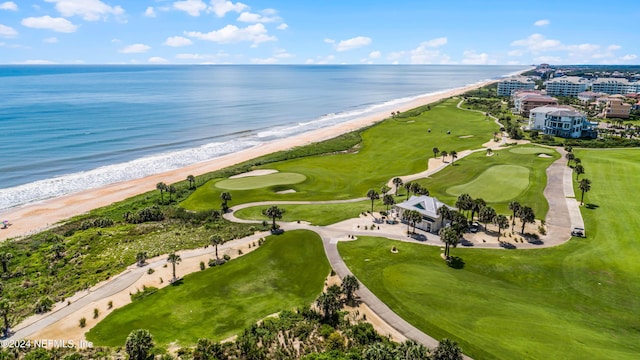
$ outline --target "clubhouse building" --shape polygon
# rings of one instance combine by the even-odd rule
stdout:
[[[403,212],[415,210],[422,215],[422,221],[416,224],[416,228],[432,233],[436,233],[440,230],[442,222],[442,218],[438,213],[438,209],[443,206],[446,206],[453,210],[457,210],[443,203],[434,197],[426,196],[413,196],[406,201],[393,205],[392,211],[396,213],[398,217],[402,219]],[[407,223],[404,219],[403,222]]]

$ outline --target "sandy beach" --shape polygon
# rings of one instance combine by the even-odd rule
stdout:
[[[12,209],[2,213],[2,218],[9,220],[11,225],[5,229],[0,229],[0,241],[26,235],[40,231],[68,218],[85,213],[93,209],[105,206],[148,191],[154,190],[157,183],[162,182],[169,184],[185,180],[188,175],[196,176],[224,168],[233,165],[267,154],[332,138],[340,135],[382,121],[390,116],[387,111],[358,119],[294,136],[285,140],[278,140],[217,158],[178,169],[138,179],[116,183],[106,186],[75,193]],[[479,88],[498,81],[492,80],[481,83],[421,97],[411,102],[397,107],[397,111],[405,111],[450,97],[459,95],[467,91]]]

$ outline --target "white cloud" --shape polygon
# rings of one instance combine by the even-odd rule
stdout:
[[[205,56],[198,54],[194,54],[184,53],[182,54],[177,54],[175,57],[178,59],[202,59],[206,58]]]
[[[182,1],[177,1],[172,4],[175,9],[183,11],[190,15],[195,17],[199,16],[201,11],[207,10],[207,5],[201,0],[186,0]]]
[[[377,59],[381,57],[381,52],[379,51],[372,51],[371,53],[370,51],[369,58],[373,59]]]
[[[6,1],[8,2],[1,3],[0,6],[0,10],[6,10],[17,11],[18,9],[18,7],[14,2],[10,1]]]
[[[586,43],[585,44],[573,45],[568,45],[566,48],[567,50],[577,52],[592,52],[597,50],[601,47],[600,46],[596,44],[592,44]]]
[[[447,44],[448,40],[446,37],[439,37],[441,38],[436,38],[422,43],[421,46],[426,47],[433,47],[433,48],[442,46],[446,44]]]
[[[626,55],[621,57],[620,59],[623,61],[628,61],[636,59],[638,56],[634,54],[628,54]]]
[[[467,50],[463,52],[463,58],[461,62],[462,64],[471,65],[479,65],[496,64],[495,60],[491,60],[487,53],[481,53],[479,54],[472,50]]]
[[[120,53],[126,53],[124,54],[133,53],[143,53],[148,51],[151,47],[147,45],[138,43],[139,44],[135,44],[127,46],[119,50]]]
[[[336,41],[332,39],[324,39],[324,42],[327,43],[332,44],[335,50],[340,52],[354,49],[369,45],[372,41],[370,37],[359,36],[350,39],[339,41],[341,42],[336,43]]]
[[[65,17],[78,16],[82,17],[85,21],[93,21],[104,20],[110,15],[120,16],[124,14],[125,12],[123,8],[119,6],[112,7],[99,0],[45,0],[46,2],[55,3],[55,7],[58,12]]]
[[[58,39],[55,37],[51,37],[43,39],[43,42],[48,43],[58,43]]]
[[[274,52],[273,57],[278,59],[282,59],[291,58],[295,56],[289,53],[284,49],[275,49]]]
[[[44,16],[40,17],[31,17],[23,19],[20,23],[24,26],[32,28],[54,30],[52,31],[67,33],[72,33],[76,31],[78,27],[66,19],[62,18],[53,18],[49,16]]]
[[[289,26],[285,23],[283,23],[277,26],[278,31],[279,30],[286,30],[288,27]]]
[[[438,38],[435,38],[421,43],[417,48],[407,51],[392,52],[386,57],[395,64],[400,63],[400,60],[405,59],[412,64],[451,64],[451,58],[446,54],[441,53],[438,48],[447,44],[449,40],[445,37]]]
[[[524,55],[524,52],[521,50],[513,50],[511,51],[507,52],[508,56],[516,57],[520,57]]]
[[[153,7],[147,7],[147,9],[145,11],[144,16],[148,17],[152,17],[152,18],[156,17],[156,15],[155,11]]]
[[[612,45],[608,46],[607,50],[612,51],[618,50],[622,48],[620,45],[613,44]]]
[[[248,42],[252,42],[254,46],[260,43],[278,40],[275,36],[268,35],[267,31],[263,24],[259,23],[258,24],[250,25],[244,28],[239,28],[234,25],[228,25],[221,29],[212,31],[208,33],[194,32],[185,32],[186,35],[190,37],[219,43],[234,43],[247,41]]]
[[[508,60],[507,65],[520,65],[520,62],[518,61],[509,61]]]
[[[161,57],[150,57],[147,62],[151,64],[166,64],[170,62],[166,59]]]
[[[527,38],[514,41],[510,44],[513,46],[523,47],[527,50],[535,53],[536,52],[548,51],[557,50],[561,50],[563,46],[560,41],[551,39],[546,39],[543,35],[539,34],[532,34]]]
[[[544,63],[555,64],[562,63],[562,58],[555,56],[538,56],[540,57],[535,57],[533,60],[538,63]]]
[[[34,65],[40,65],[55,64],[57,63],[49,60],[26,60],[15,64]]]
[[[333,55],[330,55],[326,56],[318,56],[315,60],[313,59],[307,59],[305,62],[305,64],[327,64],[331,62],[335,59],[335,56]]]
[[[251,59],[251,63],[256,64],[274,64],[278,62],[278,59],[274,57],[270,57],[268,58],[255,58]]]
[[[248,12],[242,12],[236,20],[240,22],[253,23],[265,23],[276,22],[282,20],[277,16],[271,16]],[[269,9],[269,13],[272,13],[273,9]]]
[[[245,10],[249,9],[249,6],[240,2],[235,3],[235,5],[232,1],[222,0],[212,0],[211,5],[208,10],[209,12],[213,12],[219,17],[224,17],[227,13],[232,11],[235,12],[240,13]]]
[[[550,20],[546,19],[542,19],[534,22],[534,26],[539,26],[537,27],[545,26],[550,24]]]
[[[111,40],[111,43],[119,43],[123,42],[119,39],[115,38]]]
[[[173,36],[175,37],[171,37],[167,38],[163,44],[169,46],[174,47],[178,47],[190,45],[193,44],[191,40],[187,38],[179,36]]]
[[[16,30],[11,27],[1,24],[0,25],[0,35],[1,37],[10,38],[15,37],[18,33]]]

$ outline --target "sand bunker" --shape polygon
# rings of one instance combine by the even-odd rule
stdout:
[[[258,170],[254,170],[249,172],[243,173],[229,177],[230,179],[247,177],[256,176],[261,176],[276,173],[278,172],[278,170],[268,169],[260,169]]]
[[[474,135],[465,135],[463,136],[459,136],[460,139],[461,137],[461,139],[474,137]]]
[[[552,156],[542,153],[544,154],[539,154],[538,157],[543,158],[552,158]]]
[[[283,194],[294,193],[297,191],[293,189],[286,189],[288,190],[284,190],[276,192],[276,194]]]

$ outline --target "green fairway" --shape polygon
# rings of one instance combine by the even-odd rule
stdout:
[[[559,154],[553,151],[548,158],[541,158],[534,152],[527,150],[522,153],[514,152],[518,147],[507,150],[494,151],[492,156],[488,156],[483,152],[477,152],[455,162],[455,166],[450,166],[426,179],[416,181],[428,189],[432,195],[450,205],[454,205],[459,194],[468,193],[474,198],[482,198],[499,213],[509,214],[508,204],[513,199],[524,205],[532,207],[538,219],[544,219],[548,210],[548,203],[544,197],[543,192],[547,182],[546,169],[551,163],[559,158]],[[532,149],[549,150],[542,148],[525,146],[525,148]]]
[[[522,146],[518,146],[510,149],[509,151],[513,153],[520,154],[548,154],[550,155],[555,153],[555,150],[547,148],[542,147]]]
[[[215,186],[221,189],[234,190],[246,190],[262,188],[277,185],[284,185],[302,183],[307,178],[303,175],[298,173],[282,173],[277,173],[259,176],[250,176],[223,180],[215,183]]]
[[[492,138],[493,133],[499,129],[495,123],[480,113],[461,110],[456,108],[459,99],[448,99],[430,110],[412,111],[410,115],[387,120],[362,132],[362,143],[350,151],[319,156],[312,156],[264,165],[264,168],[275,169],[283,172],[304,174],[307,179],[302,183],[287,185],[276,185],[246,190],[237,190],[232,192],[233,200],[230,205],[255,201],[276,200],[317,200],[346,199],[363,197],[370,188],[378,189],[390,179],[396,176],[411,174],[425,170],[429,158],[433,156],[432,147],[448,151],[478,148],[485,142]],[[190,210],[203,210],[218,207],[222,190],[215,184],[224,179],[216,179],[200,187],[180,205]],[[275,192],[292,188],[296,193],[279,194]],[[475,136],[459,138],[471,134]]]
[[[114,311],[88,333],[86,338],[98,345],[122,346],[131,330],[142,328],[149,329],[157,343],[164,345],[174,342],[184,345],[192,344],[202,337],[220,340],[235,334],[263,317],[282,310],[310,304],[321,291],[324,281],[330,270],[320,238],[314,233],[307,231],[291,231],[278,236],[269,236],[263,246],[253,252],[226,264],[185,276],[183,284],[165,288],[150,296]],[[177,266],[178,275],[181,269]]]
[[[366,238],[351,242],[339,243],[340,252],[355,275],[400,316],[436,338],[447,337],[457,340],[469,355],[478,359],[636,359],[640,351],[640,283],[637,279],[640,271],[640,247],[636,246],[640,229],[640,203],[627,201],[638,185],[640,169],[640,150],[574,150],[587,169],[586,177],[592,179],[592,189],[584,198],[591,206],[582,208],[588,237],[575,239],[564,245],[548,249],[513,251],[456,248],[451,255],[461,257],[466,265],[460,270],[448,268],[439,256],[440,248],[397,242],[376,238]],[[389,249],[393,244],[399,249],[399,254],[390,254]]]
[[[290,205],[279,205],[279,207],[287,210],[283,216],[282,221],[292,222],[300,220],[309,222],[314,225],[324,226],[332,224],[352,218],[357,218],[361,212],[371,210],[371,202],[368,200],[360,202],[333,204],[322,204],[304,205],[300,204]],[[239,218],[257,220],[267,220],[270,219],[261,213],[268,206],[257,206],[239,210],[234,214]],[[374,207],[374,211],[386,210],[386,207],[380,201],[376,201]],[[406,197],[398,197],[395,201],[400,202],[406,199]]]
[[[473,180],[467,183],[451,187],[447,189],[447,193],[456,197],[464,193],[468,193],[472,198],[482,198],[488,202],[506,202],[517,197],[529,187],[530,172],[529,168],[517,165],[497,165],[489,168],[483,172]]]

